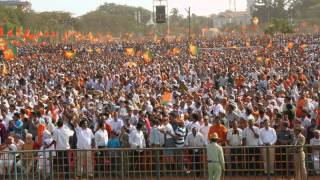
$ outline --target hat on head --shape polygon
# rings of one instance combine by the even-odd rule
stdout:
[[[314,130],[314,132],[313,130],[314,134],[320,134],[320,130]]]
[[[217,133],[214,133],[211,135],[211,139],[219,139],[219,138]]]

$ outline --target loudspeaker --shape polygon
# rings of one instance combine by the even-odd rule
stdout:
[[[166,7],[164,6],[156,6],[156,23],[166,23],[166,14],[165,10],[166,12]]]

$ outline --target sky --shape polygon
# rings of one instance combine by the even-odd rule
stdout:
[[[114,3],[118,4],[134,6],[139,7],[143,7],[147,9],[152,10],[153,6],[153,0],[27,0],[32,3],[32,9],[37,12],[50,11],[64,11],[71,12],[73,16],[79,16],[94,10],[99,6],[105,3]],[[191,13],[195,13],[197,15],[202,15],[207,16],[214,13],[216,14],[225,10],[229,9],[229,0],[168,0],[169,9],[178,8],[181,14],[185,14],[185,8],[191,6]],[[246,9],[246,0],[236,0],[236,9],[240,11]]]

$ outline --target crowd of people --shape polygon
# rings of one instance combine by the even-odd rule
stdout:
[[[296,137],[293,132],[294,127],[306,137],[306,144],[320,145],[320,36],[316,34],[296,34],[294,35],[258,36],[242,37],[234,35],[221,35],[209,40],[202,39],[192,42],[200,49],[196,57],[190,56],[188,42],[182,41],[169,42],[164,40],[157,42],[118,42],[94,44],[87,42],[75,44],[57,44],[49,43],[38,45],[26,45],[18,49],[18,56],[12,61],[2,61],[3,66],[7,66],[8,72],[2,74],[0,81],[1,114],[0,119],[0,151],[47,150],[59,150],[54,156],[67,157],[67,149],[88,150],[92,149],[131,148],[138,154],[143,153],[145,147],[162,147],[166,155],[172,155],[170,148],[196,147],[207,147],[214,132],[219,136],[218,144],[231,147],[252,146],[297,145]],[[92,154],[88,151],[79,151],[76,157],[86,159],[86,171],[93,177]],[[317,169],[316,173],[320,173],[319,164],[320,151],[318,147],[312,151],[313,168]],[[240,154],[229,157],[232,162],[241,161],[241,149],[231,148],[229,154]],[[13,164],[4,160],[5,155],[1,155],[0,166],[0,174],[4,174],[5,168]],[[270,148],[270,171],[274,174],[274,154],[277,150]],[[146,62],[140,52],[148,50],[153,53],[152,61]],[[66,49],[75,51],[75,57],[71,60],[63,56]],[[266,163],[266,149],[251,148],[249,153],[256,154],[261,150]],[[77,161],[77,172],[80,177],[84,165],[84,161]],[[33,162],[28,159],[23,163],[28,173]],[[129,55],[125,53],[126,48],[134,48],[137,55]],[[46,166],[46,162],[39,162],[40,169]],[[172,53],[172,48],[179,48],[179,53]],[[241,168],[237,163],[233,163],[231,168]],[[167,156],[167,163],[175,160]],[[43,152],[38,156],[47,157]],[[268,166],[265,162],[265,174]],[[252,160],[259,158],[253,155]]]

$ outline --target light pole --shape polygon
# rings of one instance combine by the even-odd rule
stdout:
[[[190,44],[191,34],[191,8],[190,5],[188,9],[185,9],[188,14],[188,40]]]

